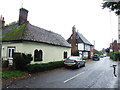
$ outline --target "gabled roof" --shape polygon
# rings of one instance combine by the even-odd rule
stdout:
[[[81,33],[77,32],[76,33],[76,43],[83,43],[93,46]],[[72,34],[68,39],[67,41],[70,43],[72,43]]]
[[[25,23],[19,26],[20,25],[16,24],[6,27],[3,28],[3,33],[2,31],[3,35],[2,39],[3,43],[5,41],[24,40],[38,42],[50,44],[55,45],[67,47],[71,47],[69,43],[60,35],[51,31],[48,31],[42,28],[40,28],[36,26],[32,25],[28,22],[26,23]]]
[[[83,43],[87,44],[92,45],[83,35],[78,32],[76,32],[76,36],[78,43],[80,39],[81,42],[81,39]]]

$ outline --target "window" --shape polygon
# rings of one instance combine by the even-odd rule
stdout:
[[[13,56],[15,49],[14,47],[8,47],[8,59],[13,59]]]
[[[42,50],[39,50],[39,60],[42,61]]]
[[[35,50],[34,53],[34,61],[38,61],[38,50]]]
[[[64,52],[64,59],[67,58],[67,52]]]
[[[39,50],[38,52],[37,48],[34,52],[34,61],[42,61],[42,53],[43,55],[42,50]]]

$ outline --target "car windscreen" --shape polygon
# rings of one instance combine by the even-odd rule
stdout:
[[[82,59],[79,57],[69,57],[66,59],[75,60]]]

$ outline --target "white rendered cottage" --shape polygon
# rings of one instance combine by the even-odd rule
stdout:
[[[46,63],[52,61],[58,61],[62,60],[67,57],[71,55],[71,47],[69,43],[60,35],[56,33],[49,31],[46,30],[30,24],[27,20],[27,18],[28,10],[21,8],[20,11],[19,20],[17,24],[15,24],[8,26],[2,28],[2,52],[1,50],[2,55],[2,59],[5,60],[9,60],[12,64],[13,57],[13,53],[15,52],[19,52],[28,54],[32,54],[33,58],[32,64],[35,63]],[[2,25],[4,25],[3,19],[1,18],[2,23],[3,21]]]

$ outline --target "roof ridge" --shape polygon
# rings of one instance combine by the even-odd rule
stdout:
[[[83,42],[87,44],[92,45],[83,35],[84,34],[82,34],[78,32],[75,32],[79,34],[79,36]]]
[[[50,30],[45,29],[38,26],[34,25],[30,23],[29,24],[42,30],[53,33],[61,36],[61,34],[59,34]]]

